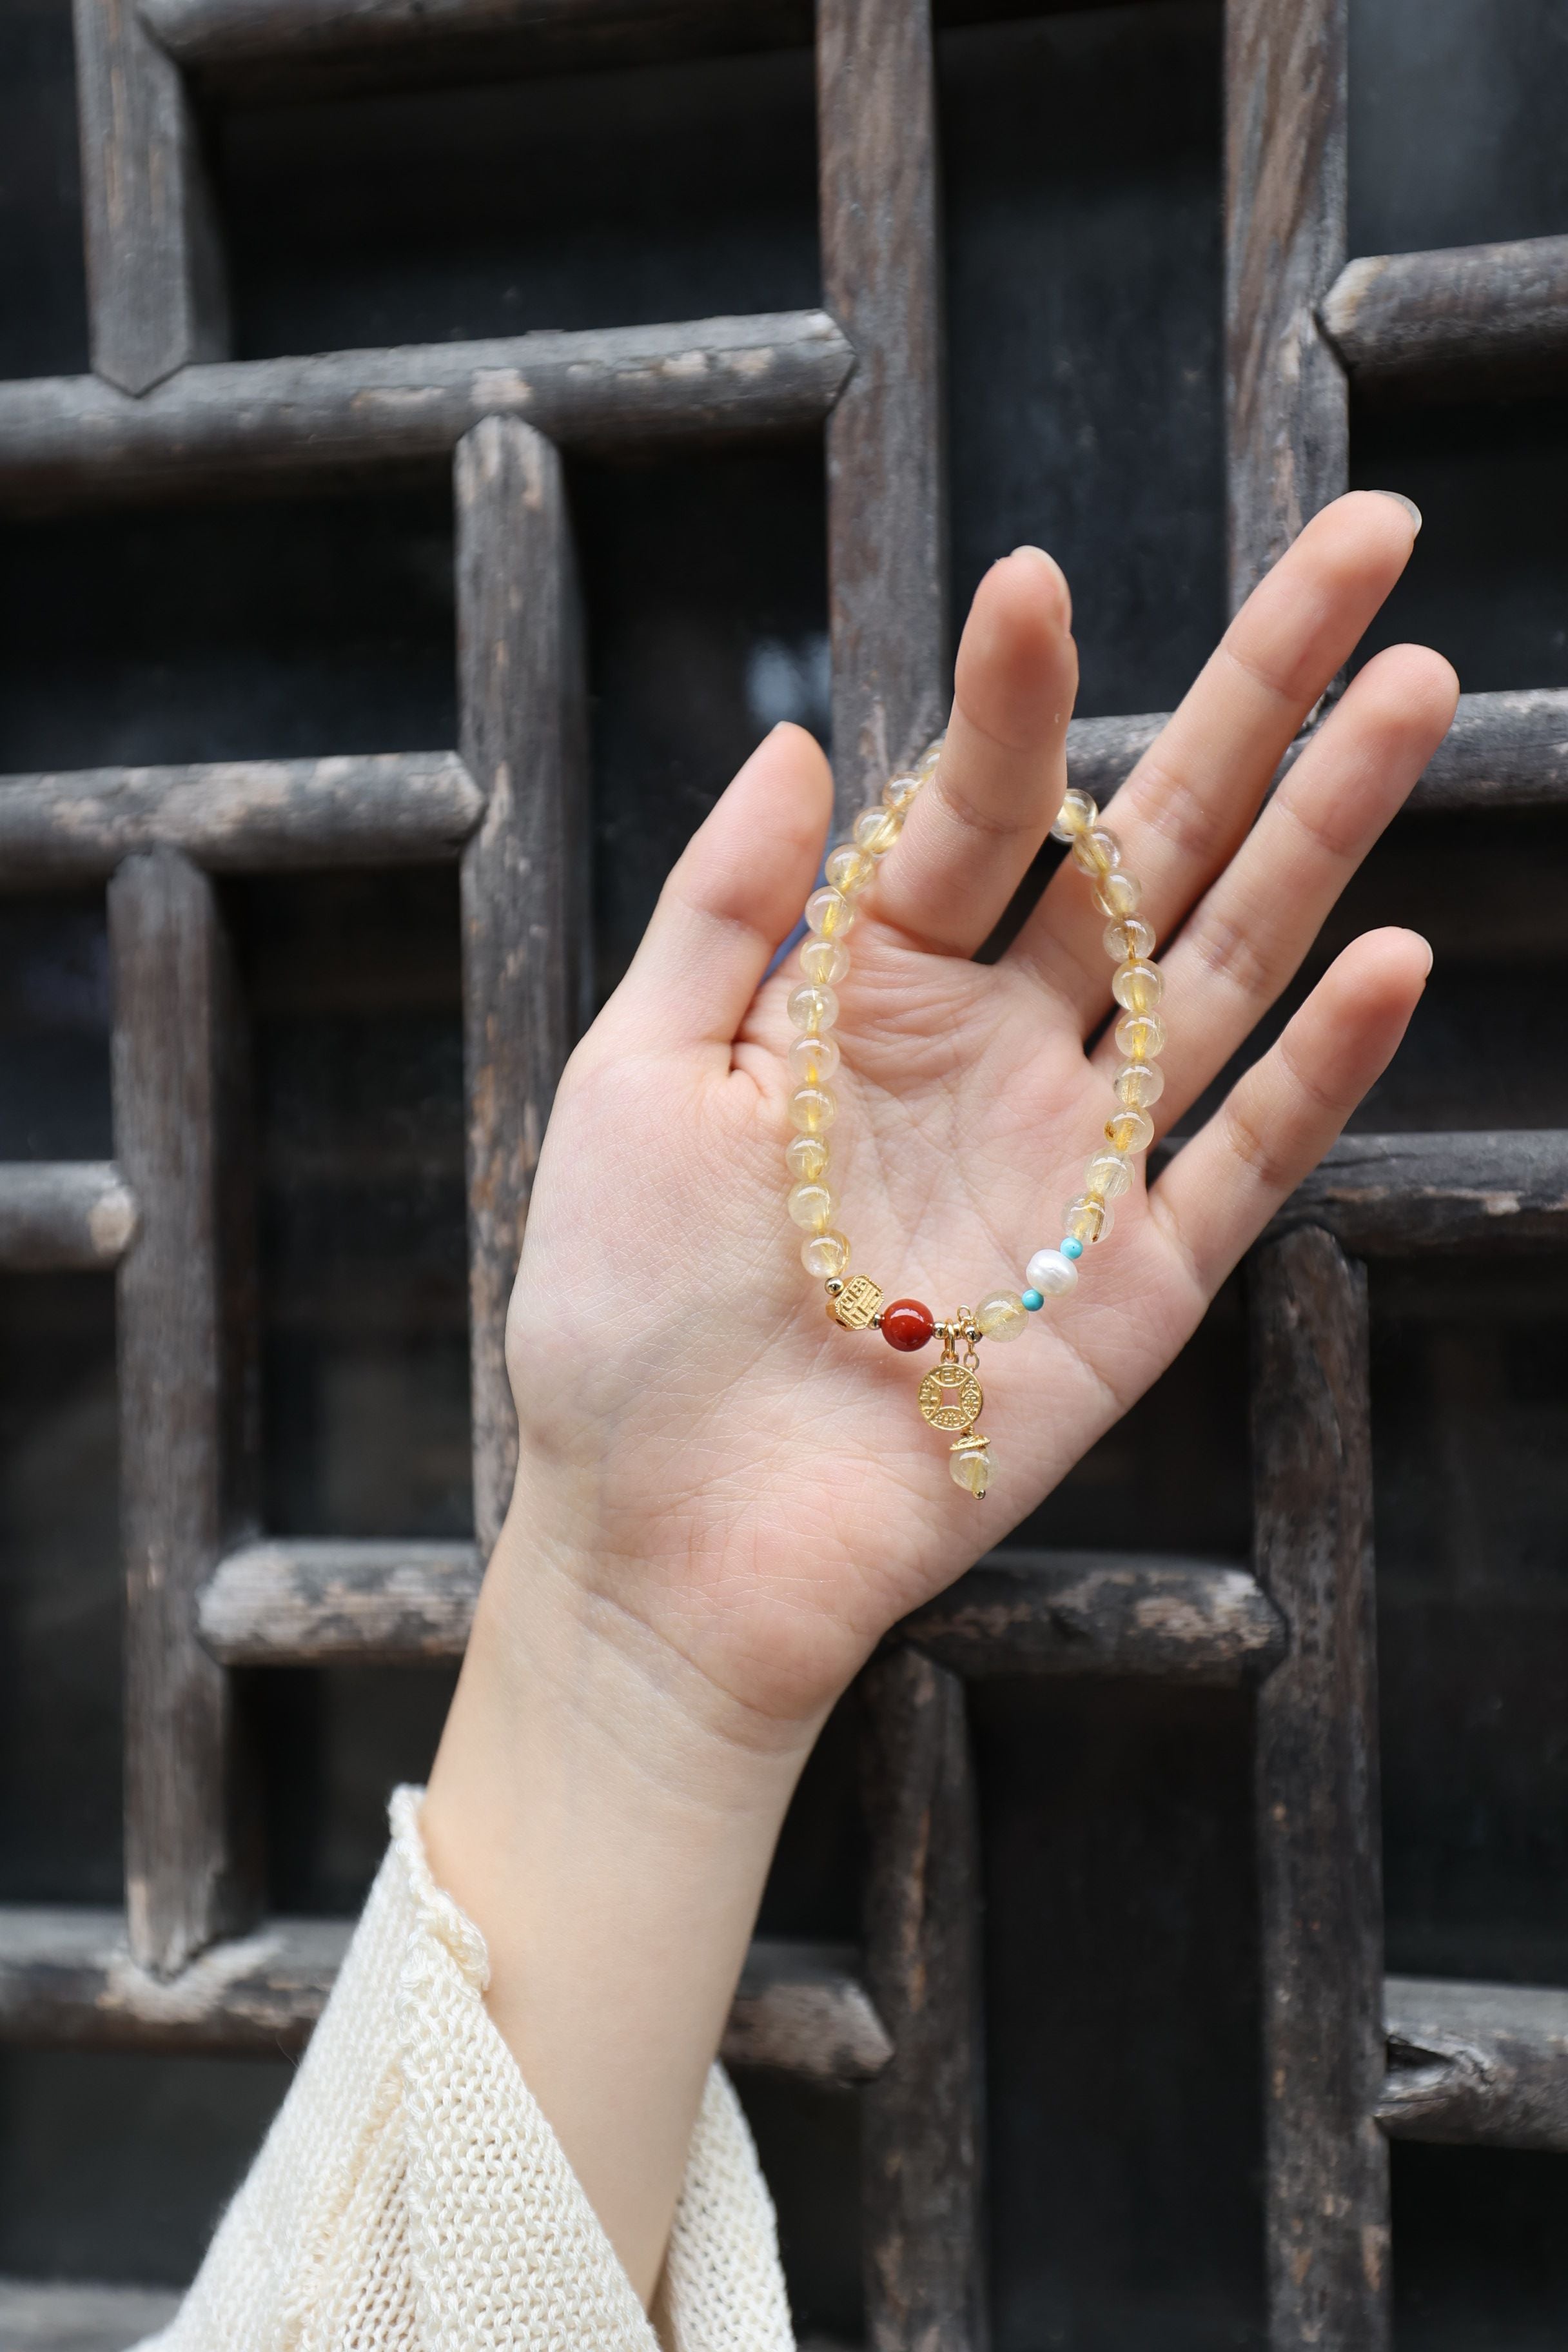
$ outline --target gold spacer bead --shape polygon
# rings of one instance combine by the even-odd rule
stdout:
[[[830,1276],[826,1279],[825,1287],[829,1297],[833,1297],[841,1293],[845,1286],[843,1276]]]

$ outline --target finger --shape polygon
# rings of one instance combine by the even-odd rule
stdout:
[[[1392,647],[1371,661],[1284,781],[1231,862],[1196,908],[1163,961],[1170,1043],[1161,1057],[1167,1083],[1155,1115],[1158,1128],[1168,1129],[1221,1070],[1292,979],[1349,879],[1406,797],[1451,724],[1459,685],[1448,662],[1426,648]],[[1096,1063],[1109,1069],[1121,1058],[1110,1035],[1096,1051]]]
[[[1242,1078],[1201,1132],[1180,1150],[1149,1193],[1152,1216],[1184,1261],[1205,1297],[1211,1297],[1270,1218],[1337,1139],[1352,1113],[1387,1066],[1403,1036],[1431,968],[1431,950],[1415,932],[1390,929],[1362,936],[1342,953],[1271,1049]]]
[[[772,958],[797,919],[817,876],[832,804],[832,777],[822,749],[803,729],[783,722],[768,735],[736,775],[672,868],[635,957],[607,1011],[606,1025],[624,1040],[629,1030],[687,1045],[731,1043]]]
[[[936,774],[911,807],[896,855],[885,861],[866,912],[923,949],[966,957],[973,954],[996,925],[1054,821],[1064,793],[1066,731],[1078,681],[1068,585],[1058,565],[1040,550],[1023,547],[992,567],[977,591],[957,656],[953,708]]]
[[[1347,494],[1317,514],[1241,608],[1184,700],[1118,793],[1110,822],[1127,866],[1142,887],[1141,911],[1159,935],[1172,929],[1227,862],[1250,825],[1281,760],[1306,717],[1353,649],[1408,561],[1418,524],[1406,500],[1369,490]],[[1053,878],[1011,950],[1074,1003],[1086,1029],[1100,1017],[1109,990],[1100,939],[1104,925],[1081,871],[1069,860]]]

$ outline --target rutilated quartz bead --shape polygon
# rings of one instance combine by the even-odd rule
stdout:
[[[1121,860],[1120,847],[1112,835],[1105,827],[1092,824],[1072,837],[1072,855],[1080,867],[1098,881],[1118,867]]]
[[[826,938],[838,937],[851,929],[856,919],[856,909],[850,899],[836,888],[825,887],[813,892],[805,903],[805,919],[809,930]]]
[[[988,1446],[983,1436],[972,1435],[955,1443],[949,1456],[950,1475],[955,1484],[977,1499],[983,1499],[987,1490],[993,1464]]]
[[[925,778],[915,772],[901,772],[891,777],[882,789],[882,800],[886,808],[901,815],[905,814],[922,788]]]
[[[825,1135],[805,1133],[794,1136],[786,1147],[784,1157],[791,1174],[799,1181],[811,1181],[819,1177],[828,1165],[830,1156],[828,1144]]]
[[[825,987],[844,980],[850,967],[848,949],[837,940],[810,936],[802,944],[799,955],[800,969],[807,981]]]
[[[1071,787],[1067,792],[1050,830],[1051,838],[1068,843],[1096,824],[1099,813],[1096,803],[1088,793],[1078,787]]]
[[[1141,887],[1134,876],[1121,868],[1102,873],[1093,893],[1094,901],[1100,912],[1111,919],[1121,919],[1135,913],[1141,899]]]
[[[1115,1154],[1139,1153],[1146,1150],[1152,1139],[1153,1123],[1148,1113],[1142,1109],[1124,1108],[1118,1109],[1107,1122],[1104,1130],[1107,1141]]]
[[[1113,1092],[1121,1104],[1131,1108],[1146,1108],[1157,1102],[1164,1089],[1164,1075],[1156,1063],[1145,1062],[1126,1062],[1118,1069],[1112,1081]]]
[[[1066,1234],[1086,1247],[1109,1235],[1113,1221],[1113,1213],[1110,1204],[1101,1197],[1085,1195],[1079,1198],[1069,1205],[1065,1221]]]
[[[921,752],[914,763],[914,772],[923,784],[938,768],[945,742],[945,730],[934,739]]]
[[[1027,1323],[1027,1312],[1020,1297],[1011,1291],[997,1289],[981,1298],[975,1310],[975,1326],[985,1338],[997,1341],[1013,1339],[1021,1335]]]
[[[1163,977],[1158,966],[1142,960],[1134,960],[1122,964],[1113,976],[1112,990],[1116,1001],[1127,1010],[1139,1014],[1152,1012],[1163,995]]]
[[[1153,953],[1155,936],[1151,925],[1135,916],[1113,919],[1108,924],[1102,935],[1105,950],[1113,961],[1148,959]]]
[[[826,884],[851,899],[868,885],[876,873],[876,861],[870,853],[850,843],[842,844],[832,851],[826,861],[825,874]]]
[[[1085,1170],[1085,1188],[1088,1194],[1108,1200],[1114,1200],[1126,1192],[1131,1185],[1131,1172],[1126,1159],[1119,1150],[1109,1149],[1096,1152],[1089,1160]]]
[[[1159,1014],[1124,1012],[1118,1020],[1113,1033],[1117,1046],[1127,1061],[1137,1062],[1152,1060],[1163,1049],[1166,1034],[1164,1022]]]
[[[808,1034],[817,1034],[836,1026],[839,1011],[838,998],[831,986],[807,982],[793,991],[787,1002],[788,1017],[795,1028]]]
[[[851,831],[854,845],[879,859],[892,847],[902,831],[903,818],[901,813],[878,803],[862,810],[854,820]]]
[[[822,1233],[830,1226],[837,1205],[835,1197],[826,1185],[814,1181],[805,1181],[794,1185],[787,1197],[788,1213],[794,1222],[814,1233]]]
[[[849,1260],[850,1252],[847,1238],[840,1232],[826,1232],[808,1236],[802,1245],[800,1254],[803,1265],[808,1274],[820,1278],[829,1278],[842,1274]]]
[[[840,1050],[837,1040],[832,1034],[812,1032],[792,1040],[787,1057],[791,1074],[796,1082],[805,1085],[815,1085],[832,1079],[839,1066]]]
[[[799,1087],[790,1097],[790,1114],[792,1124],[800,1133],[819,1134],[831,1126],[837,1115],[837,1101],[829,1087],[819,1085]]]

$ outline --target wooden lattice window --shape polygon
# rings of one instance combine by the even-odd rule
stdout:
[[[814,27],[788,0],[75,0],[93,373],[0,383],[0,499],[11,512],[163,508],[451,465],[459,667],[458,740],[450,751],[7,776],[0,786],[0,890],[107,884],[113,1011],[114,1160],[0,1165],[0,1268],[117,1268],[127,1675],[124,1915],[16,1906],[0,1913],[0,2034],[89,2048],[297,2049],[327,1994],[347,1926],[262,1920],[235,1705],[237,1671],[458,1656],[512,1466],[501,1327],[541,1129],[584,1008],[588,896],[585,649],[564,461],[826,436],[832,742],[845,810],[940,722],[948,652],[943,334],[932,24],[928,0],[818,0],[815,22],[822,309],[279,359],[227,360],[222,237],[203,162],[202,109],[237,90],[322,93],[805,44]],[[1367,1264],[1561,1247],[1568,1180],[1560,1130],[1357,1133],[1300,1194],[1251,1258],[1253,1568],[1184,1558],[1008,1549],[901,1629],[863,1679],[868,1851],[861,1954],[758,1944],[724,2045],[731,2061],[858,2088],[866,2341],[878,2350],[986,2343],[981,1844],[969,1717],[975,1685],[1094,1675],[1242,1695],[1253,1737],[1263,2053],[1267,2342],[1374,2351],[1390,2340],[1389,2137],[1568,2151],[1568,1992],[1384,1975]],[[234,968],[220,877],[447,863],[460,875],[474,1541],[279,1540],[258,1526],[255,1208],[248,1195],[247,1011]],[[1350,390],[1385,401],[1551,383],[1568,349],[1568,238],[1347,260],[1347,0],[1230,0],[1225,14],[1225,487],[1233,604],[1350,473]],[[1414,804],[1446,815],[1563,804],[1568,695],[1545,689],[1469,694]],[[1162,722],[1145,713],[1074,722],[1074,774],[1106,798]],[[1031,12],[970,6],[952,21]]]

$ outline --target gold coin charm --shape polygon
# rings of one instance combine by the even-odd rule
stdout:
[[[970,1430],[984,1406],[984,1392],[976,1374],[967,1366],[946,1355],[922,1377],[918,1394],[919,1408],[930,1425],[948,1433]]]
[[[878,1285],[866,1276],[856,1276],[848,1278],[829,1302],[828,1311],[831,1318],[848,1329],[857,1330],[869,1328],[881,1307],[883,1295]]]

